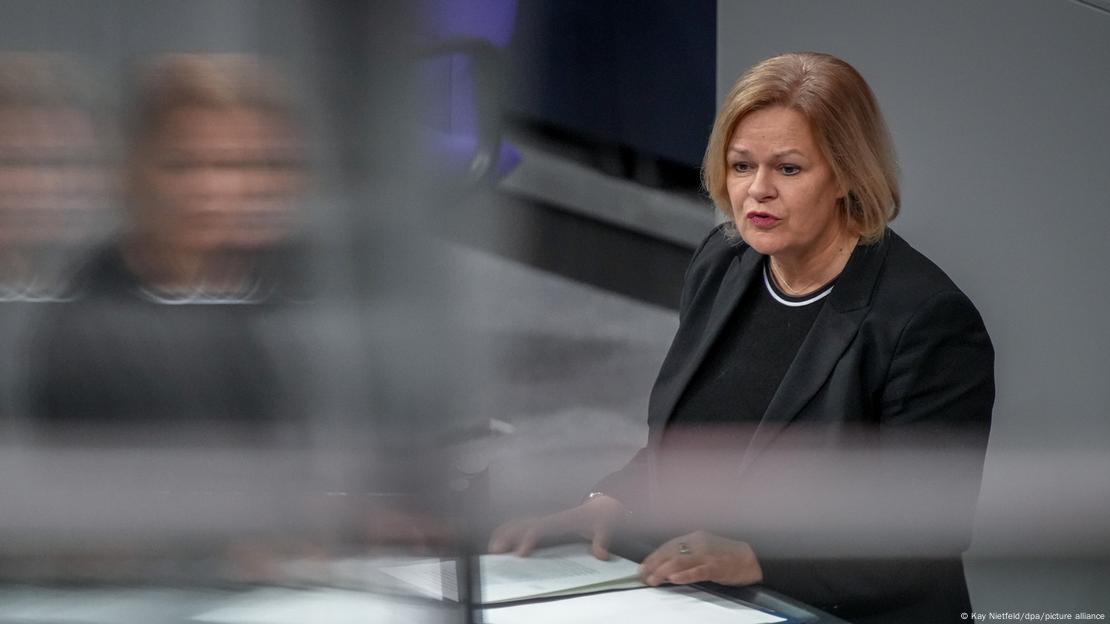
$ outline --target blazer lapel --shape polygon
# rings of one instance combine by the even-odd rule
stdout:
[[[872,245],[857,247],[837,282],[826,304],[818,315],[778,388],[751,439],[740,465],[741,474],[769,446],[783,429],[793,421],[804,407],[819,391],[858,332],[860,324],[870,308],[870,297],[888,248],[887,237]],[[888,231],[887,236],[896,236]]]
[[[744,252],[732,260],[721,282],[705,325],[692,354],[666,385],[657,389],[658,402],[653,402],[653,409],[649,417],[652,425],[651,430],[657,438],[662,433],[663,427],[669,420],[687,386],[735,310],[747,289],[754,281],[761,263],[762,256],[746,246]]]

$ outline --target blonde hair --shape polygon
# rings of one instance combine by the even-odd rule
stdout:
[[[149,137],[157,131],[169,113],[181,107],[232,108],[243,107],[275,114],[286,118],[289,123],[294,123],[295,108],[289,87],[275,71],[259,58],[241,54],[171,54],[157,57],[145,66],[139,82],[137,107],[133,112],[134,121],[133,138],[140,141]]]
[[[728,173],[726,151],[737,124],[749,113],[773,106],[785,106],[798,111],[808,119],[815,138],[838,181],[849,193],[840,204],[846,218],[859,229],[862,243],[876,242],[882,236],[888,223],[896,217],[901,206],[897,166],[891,139],[873,93],[860,74],[849,64],[828,54],[804,52],[784,54],[766,59],[748,70],[734,85],[717,115],[704,157],[702,174],[704,187],[718,208],[732,220],[726,182]]]

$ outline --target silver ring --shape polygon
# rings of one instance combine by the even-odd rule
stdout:
[[[689,546],[684,542],[678,542],[678,550],[679,554],[684,555],[688,555],[692,552]]]

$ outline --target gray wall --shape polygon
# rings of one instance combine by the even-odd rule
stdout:
[[[721,0],[718,5],[718,98],[751,64],[776,53],[795,50],[825,51],[846,59],[868,79],[882,105],[895,140],[903,173],[904,211],[893,227],[946,270],[980,308],[997,349],[998,396],[968,573],[974,606],[979,610],[1106,611],[1110,595],[1106,518],[1110,516],[1110,417],[1110,335],[1105,322],[1110,297],[1110,87],[1110,11],[1069,0],[967,0],[814,2]]]

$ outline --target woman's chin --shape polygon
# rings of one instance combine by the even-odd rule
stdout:
[[[777,236],[771,235],[767,233],[758,231],[752,231],[748,228],[741,228],[738,231],[743,241],[754,250],[760,254],[765,255],[772,255],[780,251],[782,246]]]

